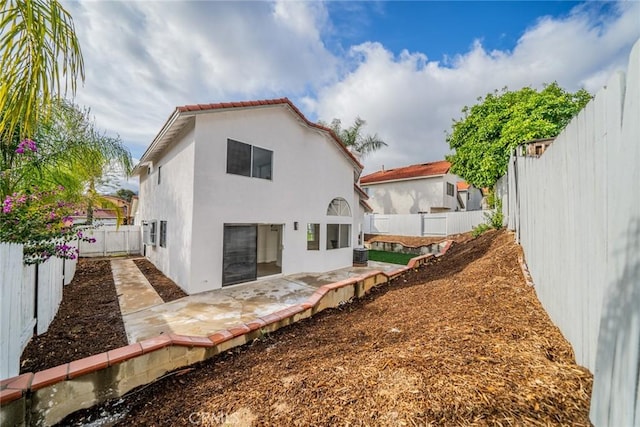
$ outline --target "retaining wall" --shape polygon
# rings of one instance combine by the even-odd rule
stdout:
[[[305,302],[215,333],[208,337],[200,337],[169,334],[160,335],[140,342],[34,373],[28,373],[0,381],[0,422],[1,426],[50,425],[60,422],[67,415],[77,411],[123,395],[136,387],[150,383],[173,370],[200,362],[235,347],[249,343],[263,335],[310,317],[323,310],[336,307],[352,299],[364,296],[374,288],[426,263],[432,257],[442,256],[452,244],[448,240],[438,255],[429,254],[412,258],[407,266],[388,272],[377,271],[322,286]]]

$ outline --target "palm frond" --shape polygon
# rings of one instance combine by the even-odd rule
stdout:
[[[20,129],[21,137],[31,136],[42,114],[49,111],[46,107],[51,100],[69,91],[74,95],[78,78],[84,80],[84,66],[81,50],[70,14],[55,0],[2,0],[2,12],[0,19],[0,110],[4,116],[0,124],[0,134]],[[40,108],[43,99],[45,108]]]

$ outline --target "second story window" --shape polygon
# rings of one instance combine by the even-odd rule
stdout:
[[[454,196],[454,185],[450,183],[447,182],[446,185],[446,189],[447,195],[452,196]]]
[[[271,180],[272,178],[272,166],[273,152],[268,150],[230,139],[227,139],[227,173]]]

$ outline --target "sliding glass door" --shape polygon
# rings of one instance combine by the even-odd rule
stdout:
[[[223,286],[255,280],[257,277],[257,225],[224,225],[224,232],[223,261]]]

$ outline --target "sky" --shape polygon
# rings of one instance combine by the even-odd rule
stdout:
[[[74,20],[84,56],[86,77],[76,94],[75,103],[90,108],[98,127],[112,135],[119,135],[137,160],[178,105],[289,97],[310,120],[328,122],[337,117],[347,126],[358,116],[366,120],[365,133],[379,135],[389,146],[364,158],[365,174],[376,170],[440,160],[450,151],[445,139],[454,119],[461,118],[461,109],[496,89],[540,88],[554,80],[570,92],[585,88],[594,94],[616,70],[625,70],[632,45],[640,38],[640,2],[499,1],[403,2],[301,1],[62,1]]]

